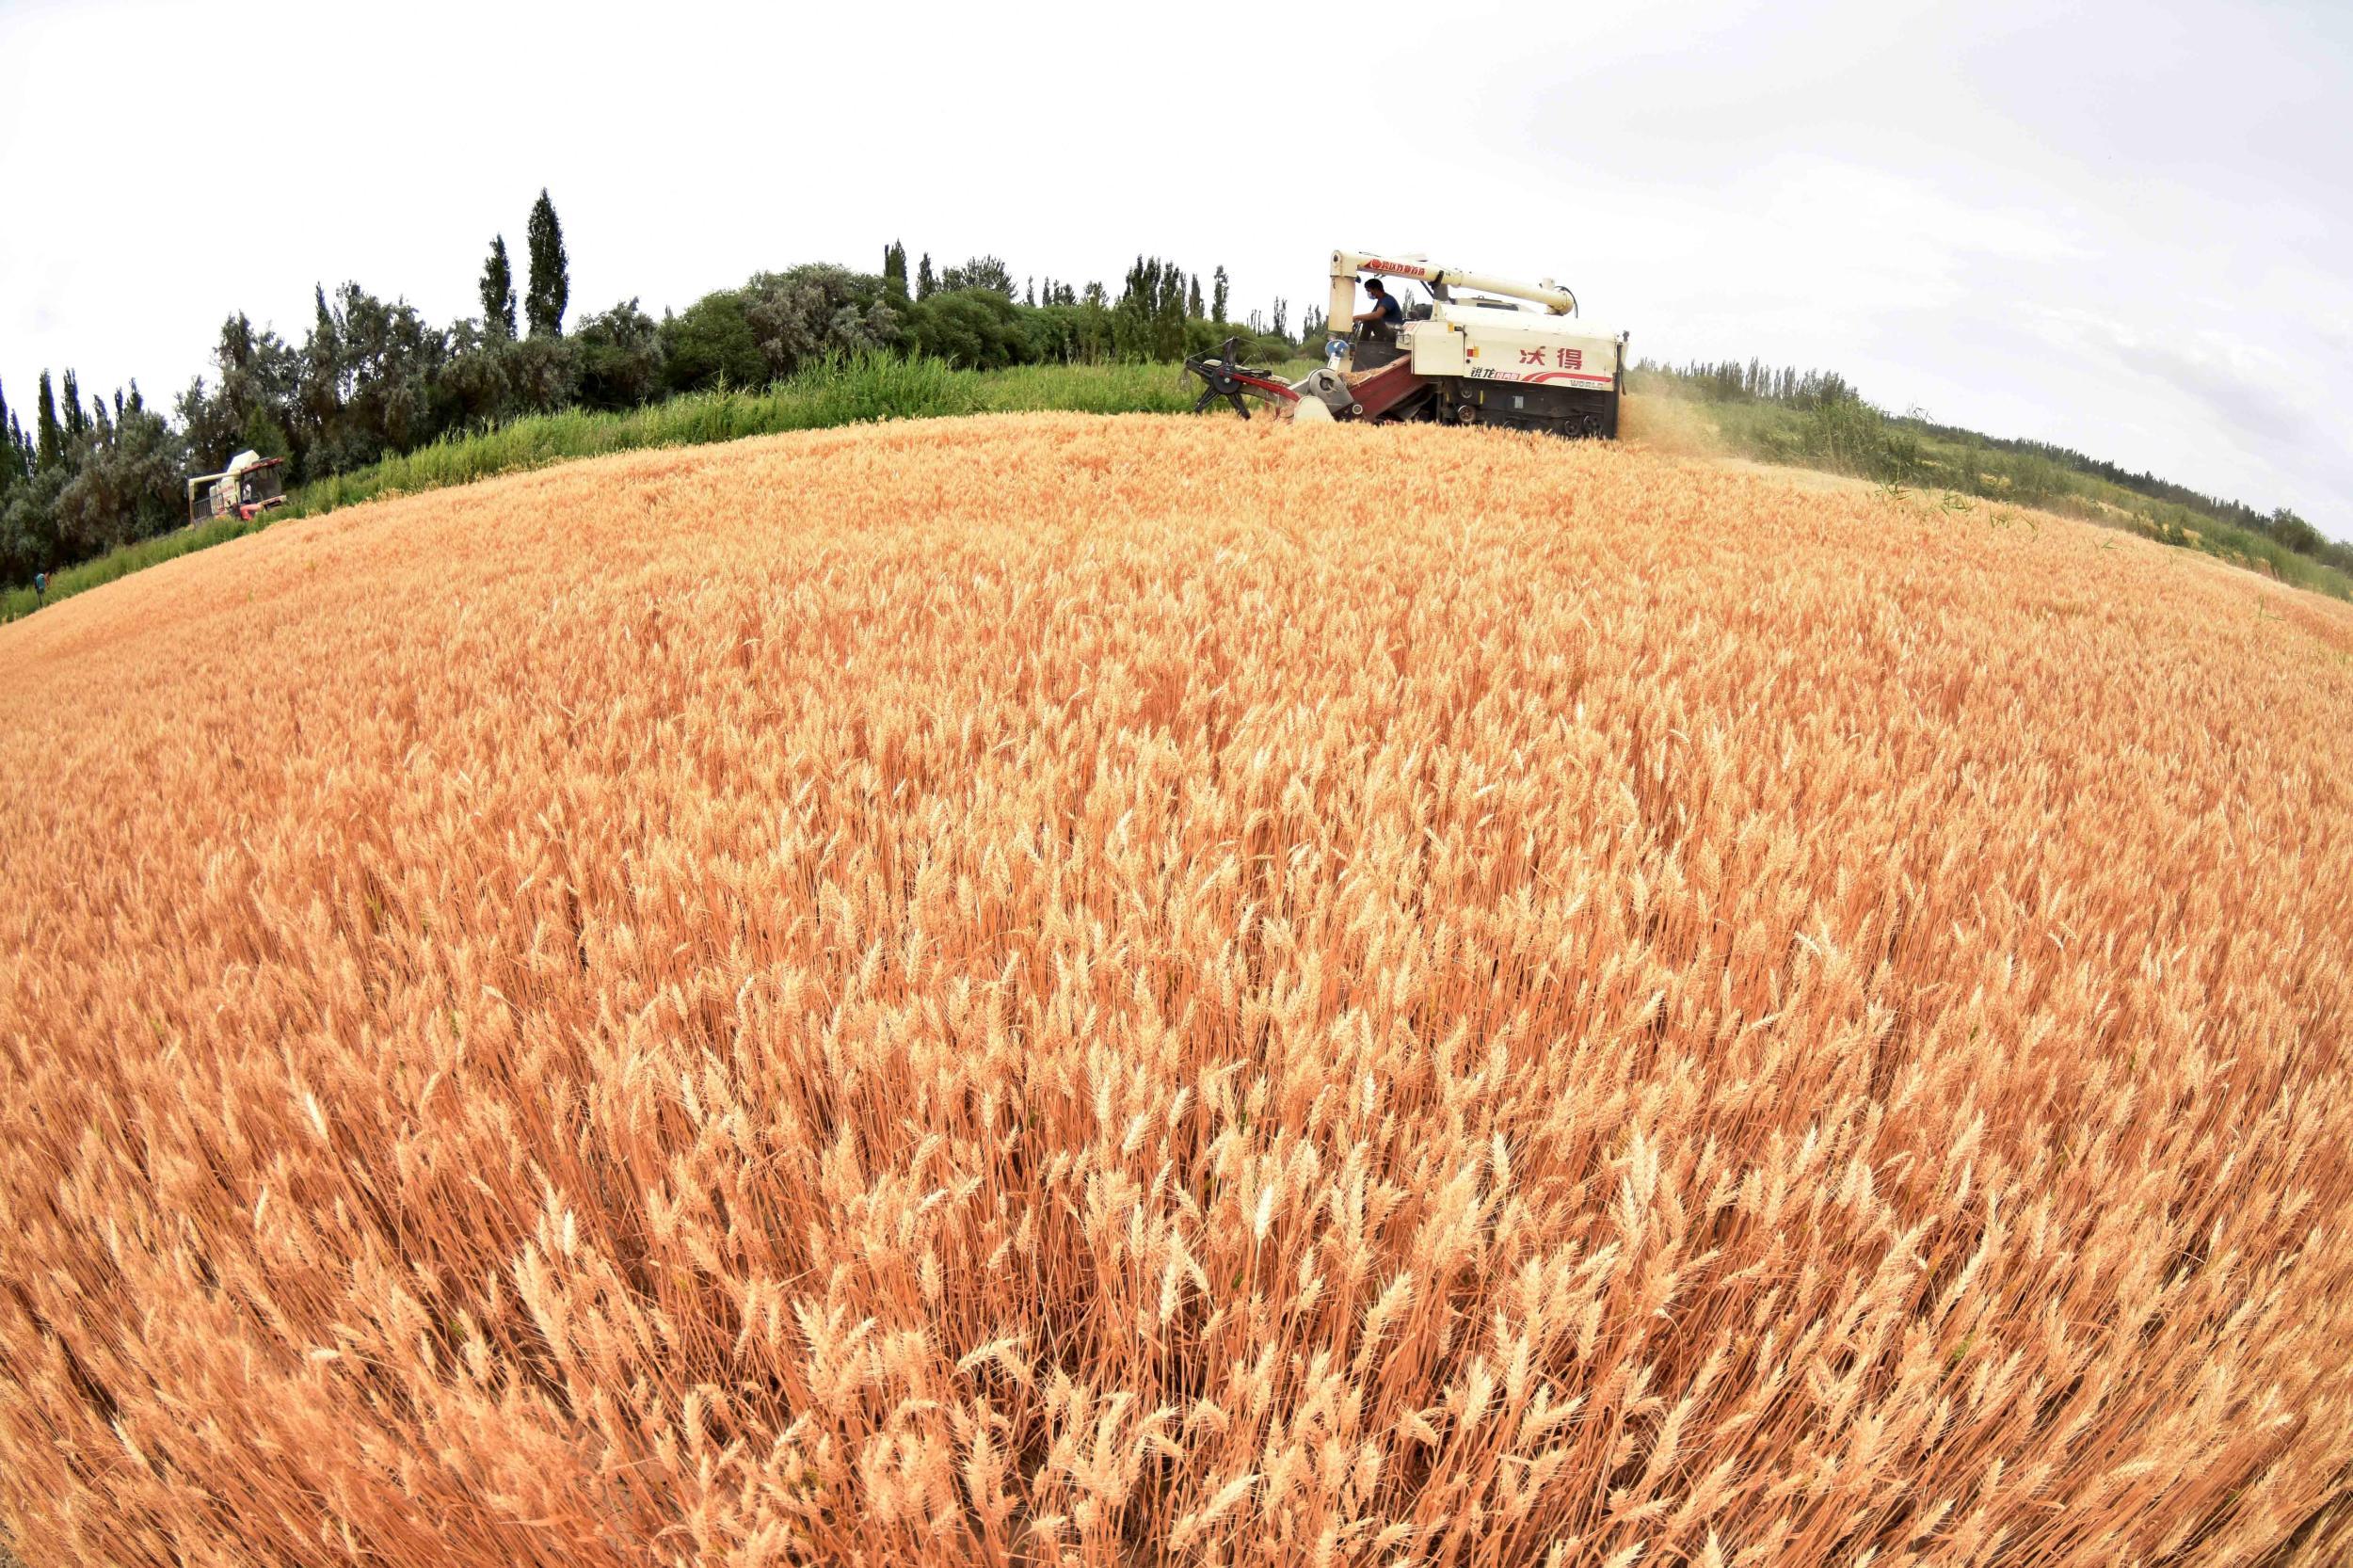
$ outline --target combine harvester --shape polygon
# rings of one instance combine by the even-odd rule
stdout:
[[[1354,316],[1358,273],[1418,282],[1430,297],[1402,305],[1402,324],[1358,323],[1348,340],[1336,339],[1333,363],[1293,382],[1235,363],[1238,339],[1227,338],[1219,355],[1189,358],[1185,368],[1206,383],[1196,412],[1223,397],[1247,419],[1247,397],[1261,399],[1280,416],[1296,421],[1438,421],[1609,439],[1617,435],[1626,335],[1590,328],[1577,320],[1576,296],[1547,280],[1532,284],[1429,264],[1421,260],[1335,251],[1331,259],[1329,323],[1337,327]]]
[[[194,476],[186,479],[189,526],[231,515],[248,521],[265,510],[285,504],[283,482],[284,457],[262,458],[256,451],[238,452],[222,472]]]

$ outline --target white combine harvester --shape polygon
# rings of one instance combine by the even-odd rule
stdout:
[[[1292,383],[1233,362],[1237,340],[1228,339],[1220,355],[1188,359],[1186,367],[1207,383],[1197,411],[1222,397],[1248,418],[1247,397],[1257,397],[1293,420],[1436,421],[1608,438],[1616,436],[1627,335],[1594,329],[1580,321],[1575,295],[1547,280],[1533,284],[1430,264],[1423,260],[1337,251],[1332,255],[1329,323],[1337,335],[1355,313],[1358,274],[1420,284],[1428,298],[1400,301],[1406,320],[1395,328],[1359,323],[1332,364]]]
[[[248,521],[270,508],[284,504],[283,457],[263,458],[255,451],[238,452],[222,472],[194,476],[185,480],[190,525],[230,516]]]

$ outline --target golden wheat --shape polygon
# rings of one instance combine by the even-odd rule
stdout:
[[[2353,1476],[2352,616],[2230,570],[2055,519],[2016,526],[1533,437],[1054,417],[866,429],[609,459],[290,525],[144,574],[1,631],[0,1529],[28,1564],[1145,1563],[2223,1563],[2341,1550]]]

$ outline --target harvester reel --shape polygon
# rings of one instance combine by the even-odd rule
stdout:
[[[1206,384],[1195,404],[1194,412],[1205,412],[1217,401],[1224,398],[1245,421],[1252,415],[1245,397],[1256,397],[1278,405],[1296,404],[1300,393],[1271,373],[1238,364],[1239,337],[1228,337],[1216,356],[1197,355],[1185,359],[1184,369]]]

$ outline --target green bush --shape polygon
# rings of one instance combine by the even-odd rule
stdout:
[[[1032,358],[1032,342],[1021,318],[1021,308],[994,289],[973,289],[938,292],[909,309],[907,333],[916,354],[959,368],[1000,369]]]
[[[717,387],[748,388],[765,386],[769,375],[740,291],[723,291],[704,296],[677,316],[666,316],[659,331],[664,359],[664,383],[672,392],[697,392]]]
[[[1916,442],[1900,439],[1881,411],[1858,397],[1825,398],[1801,413],[1800,456],[1827,470],[1887,481],[1909,481],[1916,475],[1919,456]]]
[[[903,337],[895,296],[888,297],[882,278],[826,264],[809,264],[782,272],[757,274],[740,293],[744,317],[753,333],[769,377],[784,376],[827,360],[845,359],[894,348]]]
[[[1065,363],[1100,361],[1112,358],[1113,344],[1110,311],[1102,305],[1080,302],[1021,309],[1020,317],[1028,349],[1023,360],[1032,363]]]
[[[571,341],[577,364],[579,401],[586,408],[607,411],[627,408],[654,399],[663,392],[664,358],[660,328],[632,299],[577,323]]]

